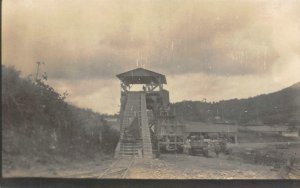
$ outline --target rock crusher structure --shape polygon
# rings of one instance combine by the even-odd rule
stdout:
[[[133,155],[145,158],[152,158],[164,150],[169,151],[173,151],[182,150],[184,139],[184,126],[179,123],[170,107],[169,96],[169,92],[163,88],[163,84],[167,83],[164,75],[148,70],[142,68],[139,68],[123,73],[117,75],[121,82],[121,95],[120,118],[120,139],[115,151],[115,157],[122,156]],[[140,90],[136,90],[136,86],[142,86]]]

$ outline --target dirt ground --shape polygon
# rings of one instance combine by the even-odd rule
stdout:
[[[48,177],[71,178],[96,178],[100,176],[104,170],[110,166],[110,164],[115,160],[110,156],[102,157],[104,156],[100,156],[90,160],[82,160],[72,161],[61,158],[57,158],[50,163],[45,163],[47,164],[42,163],[32,160],[33,161],[28,161],[27,165],[16,165],[12,168],[9,166],[4,166],[2,170],[3,177]]]
[[[142,179],[271,179],[278,178],[276,172],[271,171],[271,167],[269,167],[258,165],[245,164],[233,161],[228,161],[225,156],[221,156],[218,158],[207,158],[199,156],[190,156],[183,154],[164,154],[158,159],[149,160],[137,159],[130,169],[127,178]],[[108,168],[113,161],[112,159],[106,159],[105,161],[101,160],[85,161],[76,164],[72,164],[65,161],[64,165],[60,164],[48,166],[36,165],[29,168],[20,168],[3,172],[4,177],[50,177],[73,178],[98,178],[106,168]]]
[[[220,155],[219,158],[207,158],[200,156],[190,156],[183,154],[163,154],[160,158],[149,161],[137,160],[129,172],[129,178],[143,179],[147,178],[148,179],[274,179],[278,178],[277,172],[272,171],[272,167],[263,166],[259,165],[245,164],[240,162],[232,161],[227,160],[225,155]]]
[[[287,143],[271,143],[273,144],[259,143],[254,144],[250,143],[248,144],[232,146],[233,153],[229,155],[220,154],[219,158],[208,158],[201,156],[191,156],[183,154],[163,154],[160,158],[149,161],[137,160],[133,167],[130,169],[129,178],[133,178],[142,179],[146,178],[155,179],[276,179],[291,178],[300,179],[299,175],[289,177],[284,170],[289,157],[300,158],[300,147],[299,143],[295,144]]]
[[[162,154],[158,159],[146,160],[137,158],[128,172],[127,178],[140,179],[279,179],[283,178],[282,173],[282,168],[286,163],[289,156],[300,156],[300,145],[268,145],[256,147],[250,144],[249,146],[239,147],[234,147],[232,155],[220,154],[219,158],[208,158],[201,156],[191,156],[184,154]],[[16,166],[13,168],[7,168],[7,163],[3,167],[3,177],[49,177],[72,178],[99,178],[104,171],[115,161],[111,156],[100,156],[90,160],[73,161],[62,159],[64,158],[53,160],[52,164],[44,164],[34,160],[28,161],[28,165]],[[300,175],[295,178],[300,180]]]

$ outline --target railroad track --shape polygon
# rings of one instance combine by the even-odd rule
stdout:
[[[95,169],[83,172],[67,174],[64,174],[63,177],[68,178],[118,178],[118,179],[122,178],[126,178],[129,170],[132,165],[134,161],[134,157],[132,156],[121,156],[123,157],[119,158],[115,161],[109,166],[101,169],[105,171],[103,173],[99,175],[99,170]]]
[[[123,156],[118,159],[108,168],[97,178],[112,178],[123,179],[127,177],[128,172],[134,161],[134,157],[132,156]]]

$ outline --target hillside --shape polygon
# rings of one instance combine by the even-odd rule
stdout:
[[[58,93],[50,86],[45,83],[45,80],[33,80],[29,78],[21,78],[20,73],[12,67],[8,67],[2,66],[2,159],[3,169],[13,168],[17,166],[25,166],[32,162],[41,163],[52,163],[60,159],[66,159],[75,160],[84,158],[91,159],[97,155],[111,155],[118,140],[118,133],[107,125],[101,114],[96,113],[88,109],[82,109],[71,105],[65,102],[66,94],[62,95]]]
[[[176,113],[181,119],[193,121],[215,121],[214,117],[218,116],[222,119],[218,121],[225,120],[243,124],[248,123],[259,124],[263,123],[268,124],[283,124],[294,125],[300,123],[300,82],[299,82],[289,87],[273,93],[259,95],[245,99],[233,99],[210,103],[206,102],[196,101],[186,101],[174,103],[173,106],[175,109]]]

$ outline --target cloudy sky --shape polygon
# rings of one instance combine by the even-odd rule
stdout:
[[[102,0],[4,0],[2,6],[2,63],[6,65],[13,65],[25,75],[34,74],[37,60],[45,62],[40,71],[48,73],[48,83],[60,92],[69,91],[68,101],[78,106],[89,108],[102,113],[115,113],[119,110],[120,84],[115,75],[140,66],[153,70],[166,75],[168,83],[167,88],[170,92],[171,101],[192,100],[201,100],[205,98],[209,101],[215,101],[233,98],[242,98],[275,91],[291,85],[300,81],[300,1],[296,0],[222,0]]]

